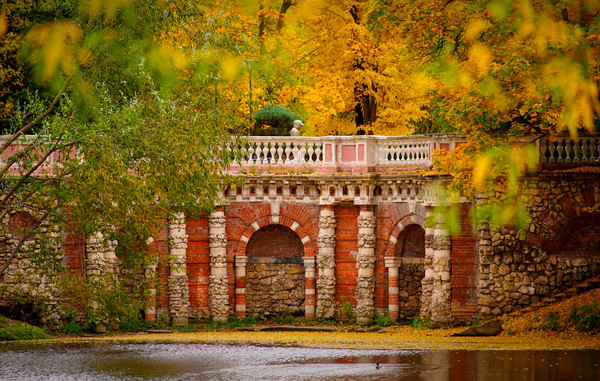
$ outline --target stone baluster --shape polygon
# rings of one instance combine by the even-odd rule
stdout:
[[[225,322],[228,318],[229,312],[229,304],[228,281],[226,258],[227,251],[227,240],[225,227],[226,223],[224,212],[220,209],[210,214],[209,225],[209,238],[210,254],[211,274],[209,280],[210,311],[213,320]]]
[[[311,319],[315,317],[315,257],[304,257],[305,277],[305,318]]]
[[[246,274],[247,256],[236,256],[235,259],[235,304],[236,316],[241,319],[246,318]]]
[[[426,228],[425,243],[425,275],[422,282],[422,297],[421,318],[430,317],[433,326],[440,326],[451,322],[451,301],[450,264],[451,242],[449,233],[442,225],[438,223],[435,228]]]
[[[374,305],[375,277],[374,273],[375,259],[375,245],[376,241],[375,230],[376,219],[372,211],[367,206],[363,206],[357,220],[358,231],[357,244],[358,248],[357,263],[358,272],[356,292],[356,298],[357,302],[356,309],[356,316],[358,324],[366,324],[370,323],[374,316],[375,309]]]
[[[186,257],[187,247],[186,221],[184,213],[177,213],[172,219],[169,224],[169,264],[170,268],[169,283],[169,308],[173,325],[187,325],[190,306],[187,270],[187,259]]]
[[[322,207],[320,214],[319,225],[319,233],[317,241],[318,250],[317,259],[318,274],[317,289],[317,303],[316,316],[319,318],[330,318],[334,316],[335,312],[335,289],[336,285],[335,274],[335,250],[336,238],[335,234],[336,222],[334,207],[330,204]]]
[[[400,258],[392,257],[385,257],[385,266],[388,270],[388,312],[390,319],[394,322],[398,320],[399,314],[398,277],[400,264],[401,266]]]

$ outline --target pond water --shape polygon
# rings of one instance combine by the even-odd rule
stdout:
[[[476,380],[600,380],[600,350],[564,351],[410,351],[323,349],[192,344],[97,344],[93,345],[58,345],[23,348],[0,348],[0,380],[227,380]],[[376,369],[377,360],[382,367]]]

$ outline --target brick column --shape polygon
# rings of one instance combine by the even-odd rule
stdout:
[[[315,257],[304,257],[305,277],[305,317],[311,319],[315,317]]]
[[[335,213],[333,205],[326,205],[321,208],[319,223],[319,233],[317,241],[318,250],[317,259],[318,274],[317,289],[317,303],[316,316],[319,318],[330,318],[334,316],[335,312],[335,288],[336,284],[335,275],[335,250],[336,238],[335,234],[336,222]]]
[[[235,263],[235,304],[236,316],[241,319],[246,318],[246,272],[247,256],[235,256]]]
[[[170,268],[169,285],[169,310],[173,325],[187,325],[190,306],[187,270],[187,257],[186,259],[187,245],[186,221],[184,213],[177,213],[172,219],[169,225],[169,236],[168,240],[169,246],[169,264]]]
[[[451,322],[452,318],[451,313],[451,287],[450,278],[451,274],[450,267],[451,242],[449,232],[444,228],[442,224],[438,223],[434,228],[426,228],[425,243],[425,276],[422,282],[422,295],[421,318],[430,318],[434,327],[443,325]]]
[[[366,324],[370,323],[374,316],[374,298],[375,278],[374,274],[375,258],[375,244],[376,242],[375,229],[376,220],[371,209],[367,206],[363,206],[357,220],[358,231],[357,244],[358,250],[357,261],[358,275],[357,279],[356,296],[357,303],[356,312],[357,322],[360,324]]]
[[[400,264],[400,258],[392,257],[385,257],[385,266],[388,270],[388,313],[392,321],[397,321],[399,314],[399,308],[398,285],[398,275]]]
[[[210,311],[213,320],[224,322],[228,320],[229,310],[228,276],[227,273],[226,254],[227,240],[225,228],[226,220],[223,210],[217,210],[211,214],[209,220],[209,236],[210,256],[211,274],[209,280]]]

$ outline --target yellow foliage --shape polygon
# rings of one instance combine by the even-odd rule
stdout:
[[[87,56],[81,53],[81,48],[73,44],[82,40],[83,34],[78,25],[71,21],[65,20],[60,20],[32,28],[27,37],[27,41],[36,48],[39,48],[31,58],[34,64],[41,64],[42,69],[41,80],[48,83],[54,77],[60,68],[68,75],[72,73],[77,58]]]
[[[0,41],[2,38],[6,33],[8,29],[8,19],[6,13],[7,12],[4,12],[0,13]]]

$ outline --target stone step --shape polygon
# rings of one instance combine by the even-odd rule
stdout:
[[[544,298],[543,297],[542,302],[538,302],[530,305],[531,308],[533,308],[537,309],[545,307],[550,304],[555,302],[556,301],[552,298]]]
[[[565,292],[568,297],[573,297],[578,295],[579,294],[578,290],[574,287],[567,289]]]
[[[567,294],[563,292],[560,293],[555,295],[554,298],[559,301],[560,301],[564,300],[568,298]]]
[[[599,288],[600,286],[600,278],[591,278],[593,279],[589,279],[588,282],[589,283],[591,287],[595,288]]]

